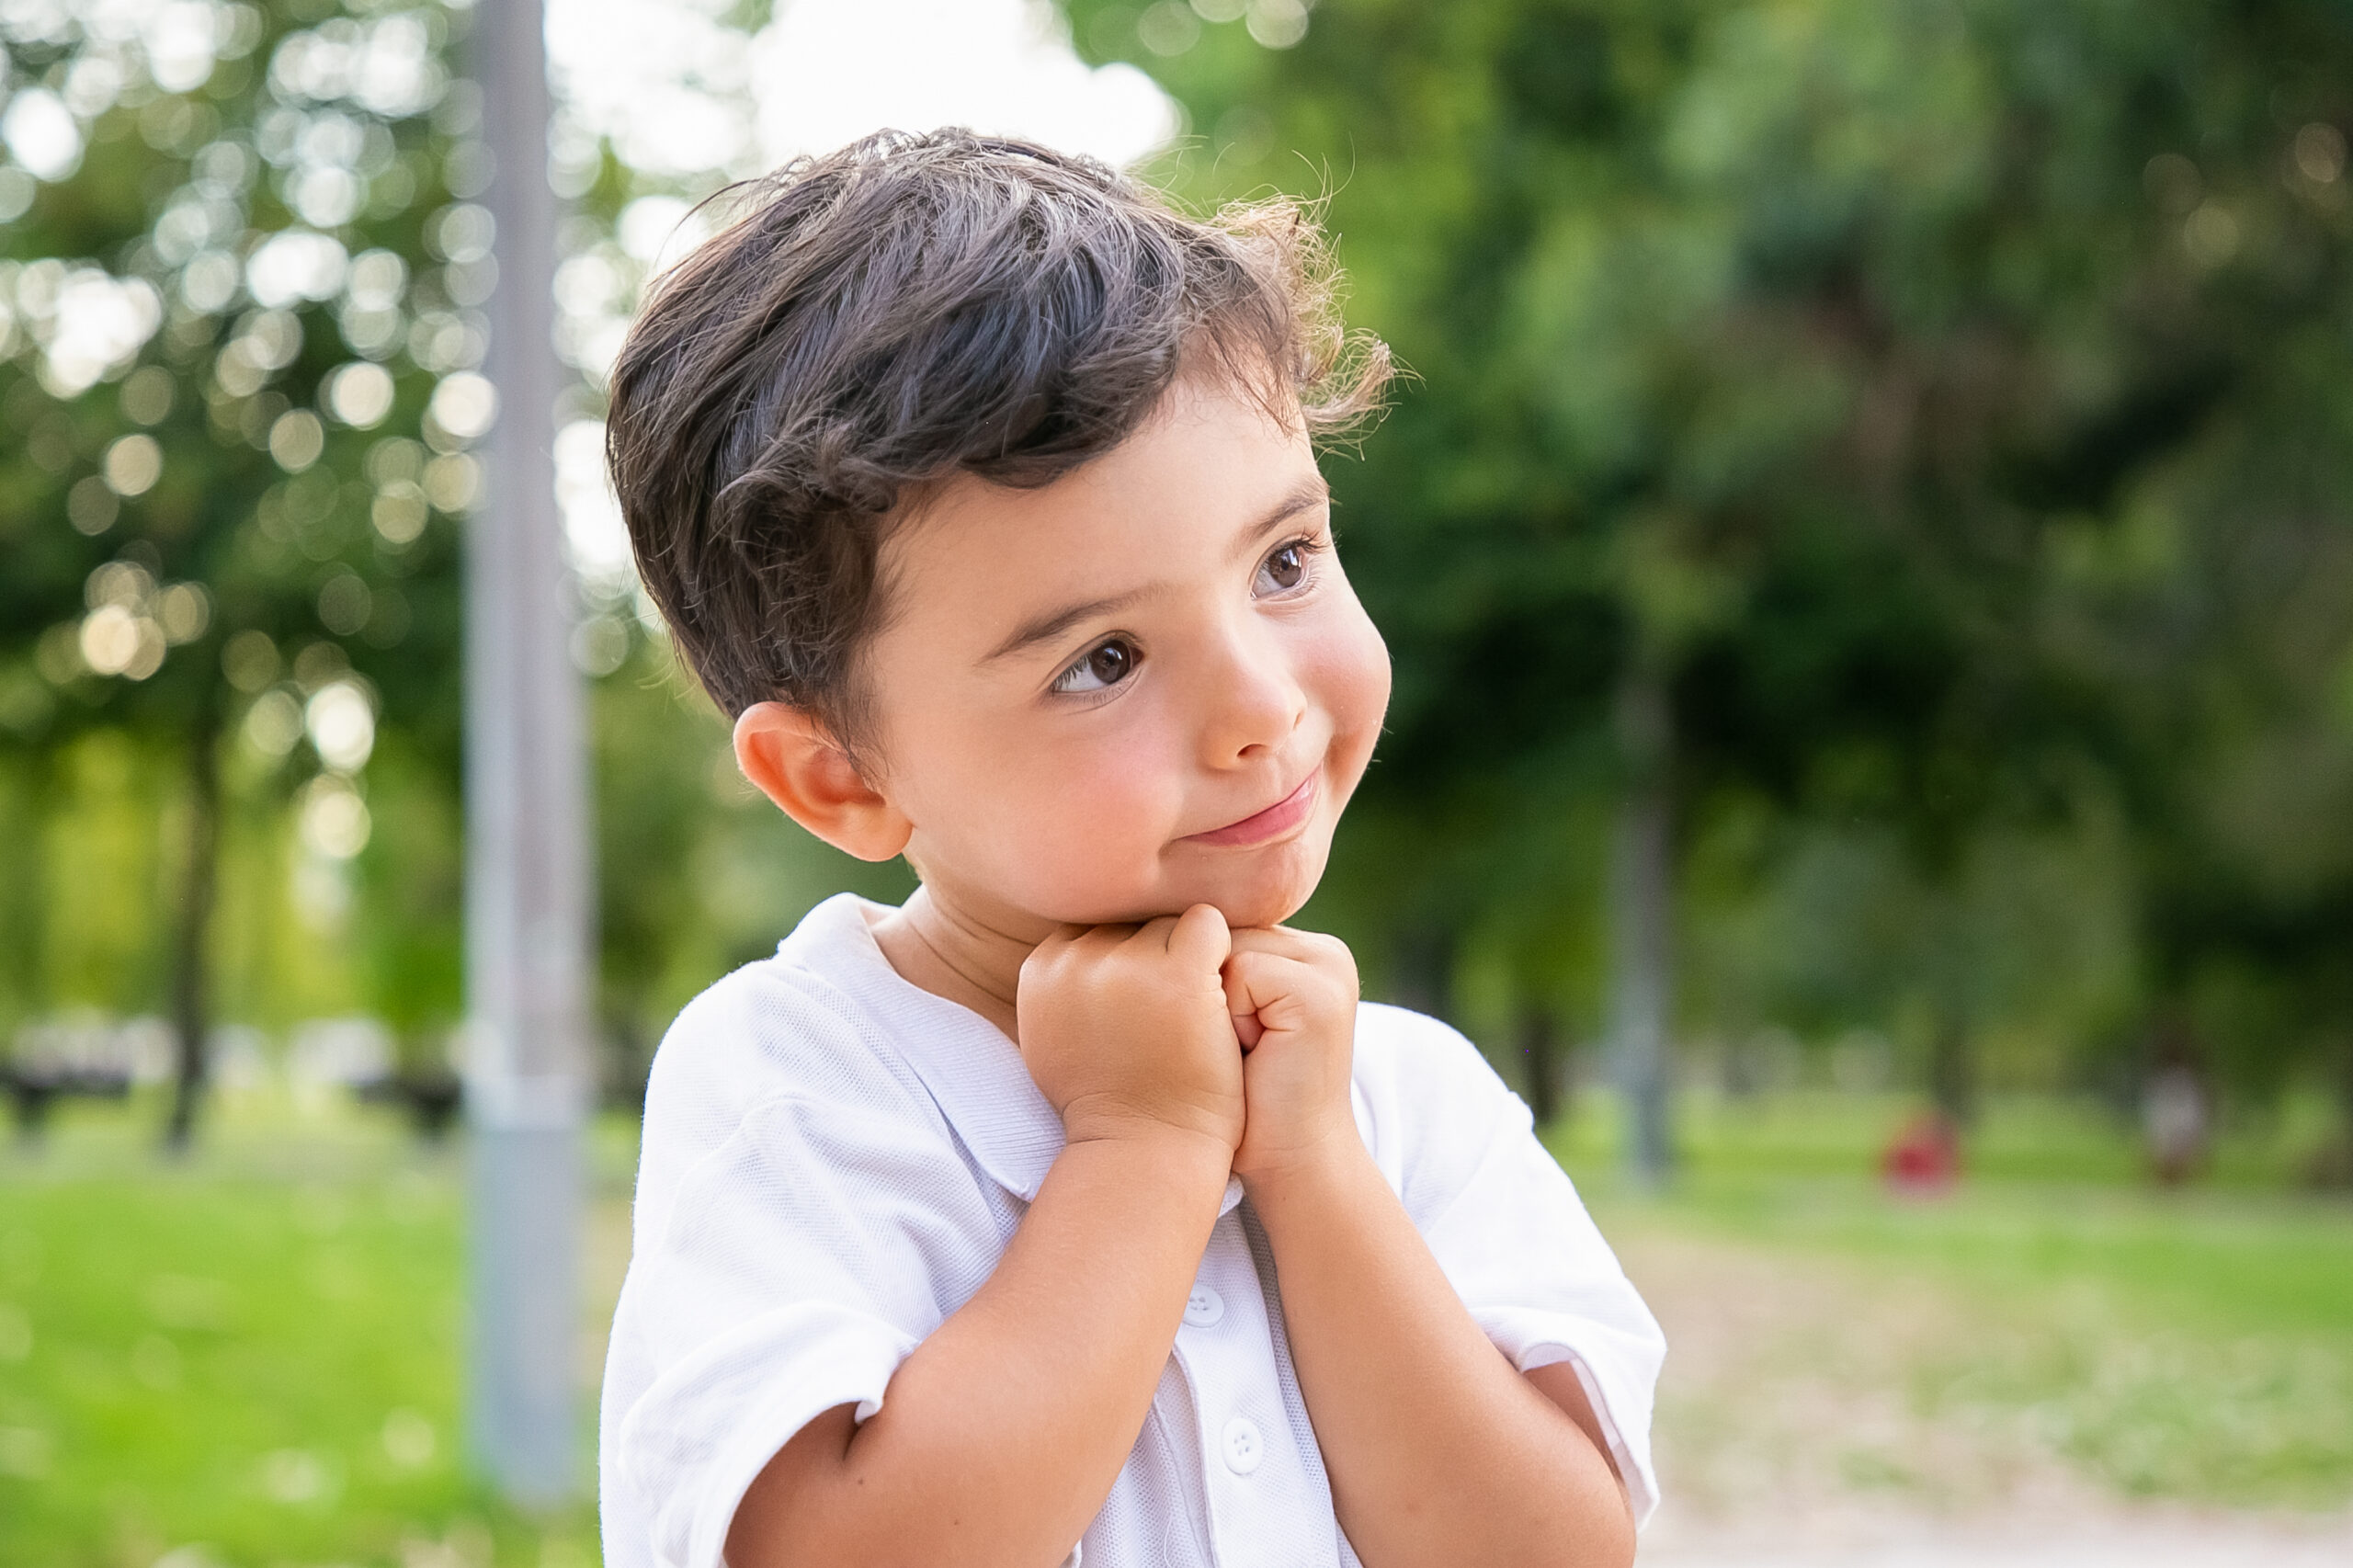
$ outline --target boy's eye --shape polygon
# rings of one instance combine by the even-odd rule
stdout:
[[[1295,540],[1271,552],[1260,564],[1256,586],[1262,592],[1283,592],[1298,587],[1308,576],[1310,546],[1306,540]]]
[[[1051,689],[1062,694],[1081,693],[1108,689],[1130,676],[1140,657],[1131,642],[1115,637],[1088,651],[1057,677]]]

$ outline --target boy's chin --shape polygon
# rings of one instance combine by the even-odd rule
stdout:
[[[1279,862],[1245,875],[1211,879],[1191,895],[1180,908],[1204,903],[1216,906],[1232,928],[1273,926],[1288,919],[1305,904],[1320,881],[1324,858],[1320,854],[1313,857],[1283,857]]]
[[[1305,904],[1312,887],[1293,896],[1257,894],[1238,897],[1205,898],[1197,902],[1208,903],[1218,908],[1231,929],[1275,926],[1288,919]]]
[[[1329,846],[1291,843],[1251,860],[1211,869],[1189,868],[1190,873],[1169,877],[1145,893],[1099,891],[1093,896],[1066,897],[1042,917],[1052,923],[1083,925],[1141,924],[1206,903],[1219,910],[1231,928],[1273,926],[1289,918],[1305,904],[1322,878]]]

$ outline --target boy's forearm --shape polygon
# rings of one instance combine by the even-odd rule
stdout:
[[[777,1568],[809,1562],[1053,1568],[1074,1546],[1108,1495],[1147,1414],[1223,1194],[1228,1165],[1214,1140],[1172,1133],[1074,1144],[1058,1158],[989,1282],[915,1350],[892,1379],[881,1411],[854,1427],[847,1406],[829,1412],[790,1441],[748,1490],[727,1540],[733,1568]]]
[[[1608,1461],[1586,1433],[1505,1359],[1476,1324],[1370,1156],[1358,1146],[1313,1166],[1253,1184],[1250,1194],[1275,1255],[1291,1355],[1326,1467],[1340,1523],[1367,1568],[1621,1568],[1633,1558],[1633,1533],[1625,1496]]]

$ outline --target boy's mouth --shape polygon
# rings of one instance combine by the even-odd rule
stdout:
[[[1285,799],[1247,817],[1217,829],[1188,835],[1185,841],[1217,846],[1254,845],[1280,837],[1304,823],[1314,808],[1319,773],[1313,772]]]

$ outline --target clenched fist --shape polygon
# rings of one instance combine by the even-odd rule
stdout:
[[[1022,967],[1016,1000],[1018,1046],[1034,1081],[1063,1119],[1068,1142],[1144,1136],[1173,1130],[1217,1140],[1229,1154],[1244,1138],[1244,1064],[1221,971],[1233,949],[1224,917],[1212,906],[1199,903],[1176,917],[1161,917],[1141,926],[1066,926],[1034,949]]]
[[[1233,1168],[1247,1186],[1272,1178],[1327,1154],[1361,1146],[1351,1106],[1350,1086],[1358,978],[1351,952],[1337,937],[1278,926],[1234,930],[1222,968],[1223,985],[1234,1033],[1247,1051],[1243,1069],[1246,1122]]]

